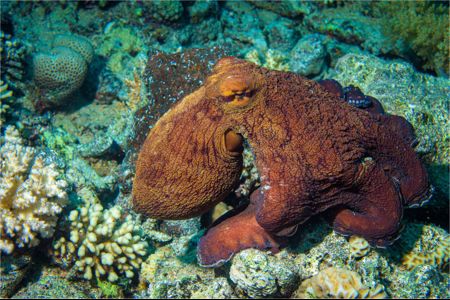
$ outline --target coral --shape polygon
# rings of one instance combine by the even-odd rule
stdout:
[[[61,105],[66,98],[81,87],[87,74],[88,66],[92,59],[93,55],[93,49],[91,43],[86,38],[79,36],[57,35],[53,41],[54,46],[49,53],[39,52],[33,56],[33,79],[41,95],[42,101],[48,104],[57,105]]]
[[[55,104],[58,104],[60,100],[70,95],[80,87],[84,81],[87,71],[87,65],[82,55],[69,48],[63,47],[59,47],[52,50],[49,54],[43,53],[36,54],[33,59],[34,73],[34,81],[39,88],[46,96],[48,101]]]
[[[8,89],[8,84],[3,82],[3,80],[0,80],[0,127],[2,126],[5,120],[5,115],[10,108],[10,104],[12,104],[13,97],[13,93],[12,91]]]
[[[131,280],[140,268],[143,258],[147,253],[148,243],[140,236],[140,222],[130,215],[126,217],[118,205],[105,210],[95,195],[86,188],[78,193],[84,196],[84,206],[70,212],[67,220],[69,224],[68,235],[60,238],[54,244],[54,255],[65,264],[74,264],[74,269],[83,274],[83,278],[88,280],[106,277],[109,282],[116,282],[122,275]]]
[[[35,149],[25,146],[23,141],[15,127],[8,126],[5,132],[4,143],[0,149],[1,162],[0,193],[0,211],[2,218],[0,225],[1,238],[0,243],[0,250],[7,254],[11,254],[16,246],[20,248],[33,247],[39,244],[41,238],[51,238],[54,232],[58,216],[67,200],[66,188],[67,184],[65,180],[57,179],[60,174],[54,164],[45,164],[43,156],[36,156]]]
[[[302,282],[295,294],[295,298],[322,298],[326,299],[330,298],[347,299],[384,299],[388,297],[382,285],[378,285],[373,288],[369,288],[361,283],[361,277],[358,273],[343,269],[332,267],[319,272],[319,274]]]
[[[133,187],[133,204],[136,210],[150,217],[166,219],[181,219],[201,215],[224,199],[238,182],[242,168],[243,141],[245,137],[256,157],[256,164],[261,176],[261,187],[251,196],[251,205],[211,228],[199,242],[199,258],[202,265],[215,266],[229,260],[234,253],[252,247],[277,251],[282,243],[280,239],[295,232],[296,226],[305,222],[311,217],[333,207],[333,227],[337,232],[347,235],[354,234],[362,236],[372,245],[384,247],[393,243],[399,230],[404,206],[417,206],[428,200],[431,191],[426,170],[411,145],[412,135],[411,125],[403,118],[382,113],[381,109],[355,109],[317,83],[296,74],[268,70],[230,56],[220,60],[203,86],[187,96],[159,119],[149,133],[139,153]],[[350,186],[357,192],[348,193]],[[381,199],[375,204],[372,199]]]
[[[0,39],[1,75],[1,79],[7,84],[14,89],[18,89],[18,82],[22,81],[24,76],[26,48],[18,39],[14,38],[10,35],[0,31]]]
[[[117,25],[112,25],[106,32],[106,34],[102,34],[97,51],[98,54],[106,58],[107,58],[107,67],[117,76],[122,79],[123,76],[130,76],[135,68],[139,68],[145,64],[140,55],[138,54],[141,52],[145,53],[147,49],[140,33],[133,27],[128,27]]]
[[[238,293],[245,297],[258,298],[263,297],[286,296],[291,294],[297,286],[299,278],[295,269],[286,257],[275,257],[255,249],[248,249],[241,252],[233,258],[229,276],[231,280],[235,283]]]
[[[64,47],[69,48],[80,54],[83,57],[87,64],[91,64],[94,54],[94,50],[90,40],[85,37],[77,35],[66,35],[60,34],[55,36],[52,45],[53,48],[60,47]]]
[[[450,235],[444,230],[440,228],[428,225],[412,224],[407,226],[403,233],[404,238],[414,242],[409,252],[403,255],[402,263],[409,271],[420,265],[429,265],[434,266],[438,269],[444,270],[448,269],[450,262],[450,255],[449,251],[450,247]],[[417,232],[420,232],[420,238],[416,238]],[[408,248],[411,247],[409,244]]]
[[[424,61],[423,68],[430,70],[434,70],[437,74],[450,74],[449,65],[449,46],[450,42],[449,38],[448,17],[448,5],[433,1],[401,1],[399,2],[381,2],[377,3],[377,8],[381,17],[380,24],[383,24],[384,34],[395,41],[401,39],[409,45],[416,54]]]
[[[349,240],[351,256],[356,258],[360,258],[365,256],[369,253],[370,249],[370,246],[368,242],[363,238],[354,235],[349,238]]]

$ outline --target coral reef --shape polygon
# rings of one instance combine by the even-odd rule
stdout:
[[[334,268],[332,267],[319,272],[319,274],[302,282],[299,288],[294,295],[295,298],[303,298],[314,299],[318,298],[331,299],[384,299],[388,297],[382,285],[378,285],[373,288],[369,288],[363,285],[361,281],[361,276],[357,273],[344,269]]]
[[[130,215],[125,216],[118,205],[105,210],[96,197],[91,191],[84,189],[78,193],[84,195],[84,206],[70,212],[68,219],[69,225],[68,236],[63,236],[54,243],[54,255],[62,262],[67,265],[75,264],[74,268],[83,274],[83,278],[88,280],[105,277],[111,282],[116,282],[121,275],[131,280],[136,274],[136,270],[139,270],[143,258],[147,253],[148,243],[140,236],[140,223]]]
[[[210,229],[199,243],[200,264],[208,266],[215,266],[229,260],[234,253],[247,248],[270,249],[276,251],[279,247],[278,237],[288,235],[309,218],[330,208],[335,208],[333,225],[335,230],[345,235],[354,234],[362,236],[375,246],[384,247],[393,243],[399,230],[404,206],[417,206],[430,199],[430,189],[427,172],[413,149],[414,135],[410,125],[405,119],[383,113],[382,107],[354,109],[316,83],[295,74],[271,71],[230,56],[219,61],[204,85],[186,97],[158,120],[148,135],[139,155],[133,187],[133,208],[148,216],[165,219],[179,219],[197,216],[209,210],[225,198],[238,182],[242,168],[243,139],[246,138],[255,154],[262,181],[261,188],[254,192],[253,205]],[[347,192],[348,187],[357,188],[356,194]],[[383,199],[382,203],[374,205],[373,199]],[[389,178],[399,181],[398,188]],[[255,122],[262,126],[254,126]]]
[[[16,246],[20,248],[38,246],[40,239],[53,237],[58,217],[67,201],[66,189],[67,185],[66,181],[57,178],[60,174],[55,164],[45,164],[43,156],[37,156],[34,148],[27,147],[16,129],[11,126],[7,126],[4,137],[4,142],[0,150],[1,163],[0,168],[1,172],[0,183],[0,212],[1,216],[0,229],[1,236],[0,245],[1,251],[7,254],[12,254]]]
[[[88,68],[93,56],[93,49],[88,39],[81,36],[71,35],[57,35],[53,42],[53,47],[49,53],[40,52],[34,55],[33,60],[33,79],[44,102],[53,105],[62,105],[64,99],[80,88],[84,81],[87,74]]]

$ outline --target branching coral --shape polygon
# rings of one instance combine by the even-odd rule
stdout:
[[[331,267],[320,272],[315,276],[304,281],[302,283],[294,296],[301,298],[323,298],[356,299],[383,299],[388,297],[382,285],[377,285],[373,288],[370,288],[362,284],[361,277],[358,273],[343,269]]]
[[[135,220],[131,215],[125,216],[119,206],[115,206],[109,209],[104,209],[95,195],[86,188],[79,192],[85,198],[85,205],[78,209],[71,211],[68,218],[69,226],[69,236],[62,237],[54,243],[55,255],[60,258],[63,263],[74,264],[74,268],[83,274],[83,278],[89,280],[107,276],[107,281],[116,282],[123,273],[126,278],[132,279],[135,275],[135,270],[140,268],[142,257],[146,255],[148,246],[147,242],[143,241],[139,233],[140,222]]]
[[[9,126],[6,130],[4,138],[4,144],[0,149],[1,162],[0,167],[0,215],[2,216],[0,224],[0,250],[10,255],[16,247],[32,247],[38,245],[41,238],[49,238],[53,235],[57,220],[57,216],[61,211],[66,202],[67,196],[65,190],[67,183],[63,180],[57,180],[59,174],[54,164],[45,164],[41,156],[36,157],[35,149],[23,145],[23,141],[18,132],[14,127]]]

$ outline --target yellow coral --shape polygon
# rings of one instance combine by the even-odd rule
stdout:
[[[416,240],[411,251],[402,257],[402,264],[409,270],[413,270],[416,266],[425,264],[429,265],[433,265],[443,270],[448,268],[450,260],[450,235],[442,229],[429,225],[422,225],[420,238]],[[411,231],[419,229],[421,225],[413,224],[406,229],[404,234],[406,238],[413,239],[414,237],[410,236]]]
[[[332,267],[321,271],[317,275],[302,282],[299,289],[295,293],[295,298],[323,298],[356,299],[383,299],[388,297],[382,285],[378,285],[373,288],[369,288],[362,284],[360,275],[358,273],[343,269]]]
[[[352,235],[349,240],[350,250],[351,256],[355,258],[359,258],[367,255],[370,251],[370,246],[368,242],[363,238],[358,236]]]
[[[37,157],[34,148],[25,146],[23,141],[15,127],[8,126],[5,133],[3,145],[0,150],[0,250],[10,255],[16,246],[20,248],[37,246],[42,238],[53,237],[58,216],[67,201],[67,195],[65,191],[67,184],[64,180],[57,179],[59,173],[54,164],[46,164],[41,156]]]
[[[79,192],[85,199],[85,205],[79,209],[71,211],[68,218],[70,225],[70,232],[69,237],[62,237],[54,243],[55,255],[67,263],[75,263],[75,269],[83,273],[83,278],[89,280],[106,276],[108,281],[116,282],[121,274],[130,279],[135,276],[135,271],[140,269],[142,259],[147,253],[148,244],[137,234],[140,224],[129,215],[125,218],[119,206],[115,206],[109,209],[105,210],[95,195],[86,188]]]

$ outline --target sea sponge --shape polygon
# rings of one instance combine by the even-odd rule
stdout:
[[[53,48],[60,47],[65,47],[69,48],[82,55],[84,59],[88,64],[93,60],[94,50],[92,45],[88,39],[82,36],[76,35],[59,34],[61,35],[56,35],[54,39],[52,44]]]
[[[405,229],[403,233],[403,239],[413,241],[412,249],[402,257],[402,263],[409,271],[420,265],[431,265],[443,270],[447,269],[450,263],[450,235],[444,230],[435,226],[429,225],[413,224],[409,224]],[[417,239],[415,232],[421,232],[420,238]]]
[[[58,215],[67,201],[67,195],[65,191],[67,184],[64,180],[57,179],[59,173],[54,164],[45,164],[42,156],[36,156],[35,149],[23,145],[23,141],[15,127],[9,126],[5,130],[4,143],[0,150],[1,161],[0,166],[0,213],[1,217],[0,226],[0,250],[7,254],[11,254],[15,248],[32,247],[38,245],[41,238],[47,238],[52,237],[55,230]]]
[[[317,275],[302,282],[295,294],[295,298],[327,298],[350,299],[383,299],[388,297],[382,285],[378,284],[374,288],[370,288],[362,284],[361,277],[358,273],[344,269],[343,269],[333,267],[320,271]]]
[[[83,56],[77,52],[67,47],[56,47],[49,53],[39,53],[33,57],[34,73],[34,81],[40,90],[48,97],[48,101],[54,104],[58,104],[60,100],[70,95],[81,86],[87,73],[88,66]]]
[[[74,266],[75,270],[83,273],[83,278],[90,280],[94,278],[107,277],[108,282],[115,282],[119,279],[119,275],[124,274],[126,278],[131,279],[141,267],[142,259],[147,253],[148,246],[147,242],[143,241],[139,233],[140,223],[130,215],[125,216],[120,207],[116,205],[109,209],[104,209],[95,194],[85,187],[79,193],[85,201],[84,206],[70,212],[67,220],[69,224],[69,234],[58,239],[54,244],[54,253],[61,263]]]

